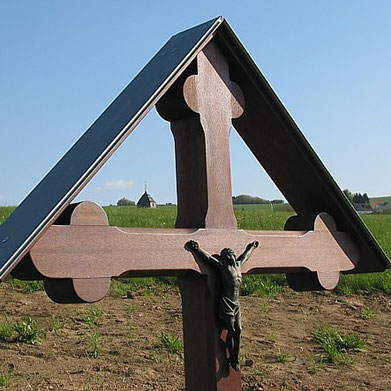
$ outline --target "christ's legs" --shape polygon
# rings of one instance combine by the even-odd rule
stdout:
[[[229,360],[231,364],[232,367],[234,367],[234,362],[235,358],[234,347],[235,328],[234,326],[235,322],[234,318],[232,318],[231,323],[227,324],[228,334],[227,332],[226,343],[229,354]]]
[[[242,329],[241,322],[241,316],[240,309],[238,313],[236,316],[234,327],[235,331],[234,332],[234,355],[233,355],[235,362],[236,366],[232,365],[235,370],[239,370],[239,358],[240,354],[241,334]]]

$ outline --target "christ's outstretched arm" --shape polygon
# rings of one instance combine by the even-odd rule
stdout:
[[[242,264],[244,264],[249,258],[253,250],[259,246],[259,242],[257,241],[255,241],[247,245],[246,250],[238,257],[237,261]]]
[[[195,255],[201,260],[213,266],[221,269],[223,267],[219,260],[214,257],[208,253],[201,249],[196,241],[191,240],[185,243],[185,249],[189,251]]]

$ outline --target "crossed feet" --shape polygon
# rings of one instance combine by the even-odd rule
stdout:
[[[230,358],[228,358],[227,361],[228,365],[230,365],[235,371],[239,371],[240,367],[240,365],[238,361]]]

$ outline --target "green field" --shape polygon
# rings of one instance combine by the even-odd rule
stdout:
[[[233,207],[236,210],[260,210],[271,211],[271,207],[270,204],[234,204]]]
[[[108,216],[110,225],[122,227],[144,227],[167,228],[174,228],[176,218],[177,210],[175,206],[162,206],[155,209],[140,208],[134,207],[122,207],[110,206],[104,208]],[[295,213],[292,212],[280,211],[271,212],[270,205],[265,205],[259,204],[257,205],[240,205],[234,208],[239,228],[253,230],[282,230],[284,226],[286,219]]]
[[[5,221],[15,208],[16,207],[0,207],[0,224],[1,224]]]
[[[272,204],[274,205],[266,204],[234,204],[233,207],[235,211],[239,210],[246,211],[258,211],[277,212],[293,212],[293,208],[288,204]]]
[[[176,206],[162,206],[155,209],[151,209],[132,207],[122,207],[110,206],[104,208],[108,216],[110,225],[122,227],[144,227],[173,228],[175,224]],[[269,205],[235,205],[235,213],[238,223],[238,228],[252,230],[282,230],[288,217],[294,214],[293,212],[276,210],[272,212]],[[379,273],[360,275],[342,276],[340,283],[335,292],[339,294],[351,294],[368,293],[380,291],[391,295],[391,270],[384,273]],[[244,280],[242,294],[274,295],[279,292],[286,284],[284,275],[266,275],[264,276],[247,276]],[[391,257],[391,215],[363,215],[362,218],[390,259]],[[0,224],[12,213],[13,207],[0,207]],[[129,281],[132,286],[138,289],[147,289],[139,282]],[[145,279],[144,281],[149,287],[155,284],[156,279]],[[113,284],[118,292],[122,291],[121,285],[126,282]],[[13,286],[19,287],[18,282],[13,281]],[[26,287],[26,292],[31,288]],[[33,285],[38,288],[41,285]],[[157,284],[162,283],[159,279]]]
[[[391,203],[391,196],[384,196],[382,197],[378,197],[370,198],[370,202],[386,202]]]

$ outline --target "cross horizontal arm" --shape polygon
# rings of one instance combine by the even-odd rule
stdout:
[[[315,272],[344,271],[353,270],[358,260],[358,254],[347,234],[342,232],[331,232],[327,229],[320,229],[313,231],[253,231],[214,229],[149,229],[121,228],[105,226],[59,226],[53,225],[30,251],[32,262],[42,275],[49,278],[95,278],[140,275],[179,275],[189,271],[202,273],[201,268],[190,253],[184,250],[184,245],[189,239],[196,240],[204,248],[211,252],[215,252],[228,245],[239,253],[250,241],[259,240],[260,247],[243,267],[242,273],[273,272],[286,272],[302,268]]]

